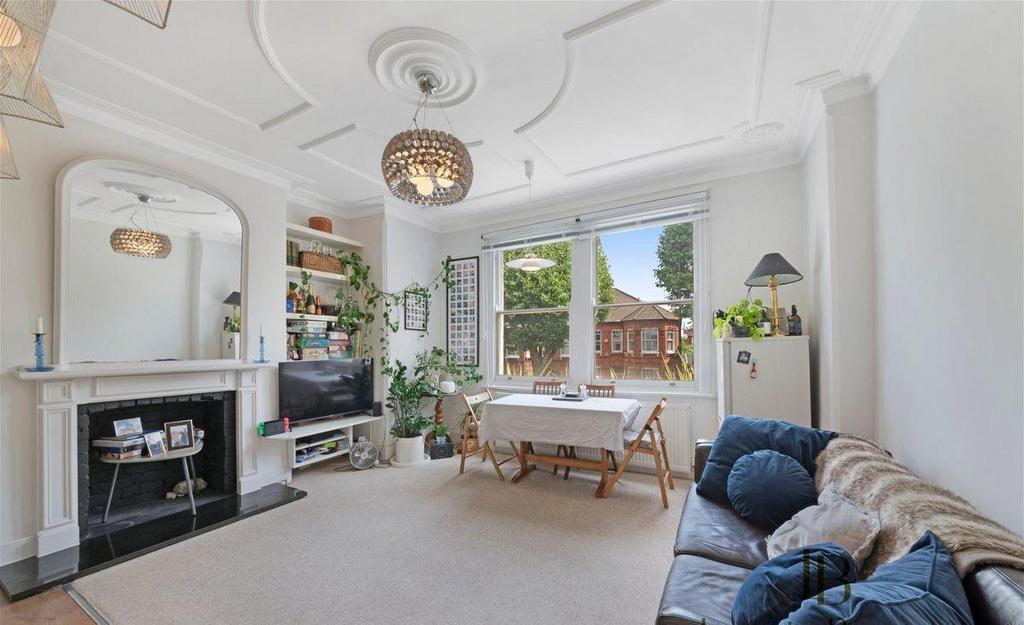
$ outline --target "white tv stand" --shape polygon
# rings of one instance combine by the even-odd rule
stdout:
[[[384,418],[383,416],[355,415],[343,417],[332,417],[292,426],[291,431],[264,437],[268,440],[280,440],[286,442],[290,468],[297,469],[335,458],[346,456],[356,439],[356,427],[373,423]],[[332,453],[323,454],[300,462],[296,460],[296,453],[332,441],[339,441],[338,450]],[[366,436],[372,441],[372,433],[369,427],[361,429],[360,434]]]

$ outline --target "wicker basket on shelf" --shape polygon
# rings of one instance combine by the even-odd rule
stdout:
[[[333,227],[332,220],[326,217],[318,216],[308,218],[308,227],[317,230],[327,233],[333,233]]]
[[[311,250],[303,251],[299,252],[299,266],[304,269],[309,269],[338,274],[341,274],[341,262],[336,256],[323,253],[322,247],[318,242],[314,242]]]

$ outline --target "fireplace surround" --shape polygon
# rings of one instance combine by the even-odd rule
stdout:
[[[36,537],[36,550],[39,557],[79,545],[81,535],[79,483],[79,406],[97,405],[136,401],[155,398],[191,396],[220,393],[234,395],[234,452],[236,493],[240,495],[255,491],[267,484],[287,478],[287,468],[275,467],[260,473],[256,426],[261,417],[257,413],[260,404],[257,377],[259,370],[268,366],[236,360],[206,360],[202,361],[181,361],[72,364],[60,366],[49,372],[18,371],[15,375],[20,379],[36,382],[37,388],[37,418],[39,422],[40,493],[39,528]]]
[[[107,531],[120,524],[101,522],[115,467],[99,460],[99,450],[90,444],[93,439],[113,433],[113,420],[140,417],[144,431],[160,430],[167,421],[191,419],[196,427],[204,430],[204,449],[192,458],[197,476],[206,481],[208,490],[203,493],[203,501],[215,496],[234,495],[237,489],[235,418],[235,392],[214,392],[85,404],[78,405],[78,521],[81,539]],[[182,507],[164,496],[184,477],[179,461],[142,463],[122,466],[110,508],[121,518],[130,512],[133,524],[176,512]]]

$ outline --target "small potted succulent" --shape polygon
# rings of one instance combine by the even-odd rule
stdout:
[[[449,428],[446,424],[443,423],[439,424],[435,424],[434,429],[437,444],[443,444],[447,443],[447,439],[449,432]]]

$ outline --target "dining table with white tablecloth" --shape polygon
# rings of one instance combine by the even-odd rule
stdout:
[[[521,469],[512,482],[518,482],[534,468],[531,462],[599,471],[602,475],[597,495],[601,495],[607,472],[607,453],[624,451],[623,432],[640,415],[641,403],[634,399],[591,397],[578,401],[548,395],[528,394],[511,394],[487,403],[483,410],[478,434],[481,441],[518,441]],[[594,461],[577,458],[538,454],[533,452],[531,443],[545,443],[570,447],[586,447],[599,449],[600,460]]]

